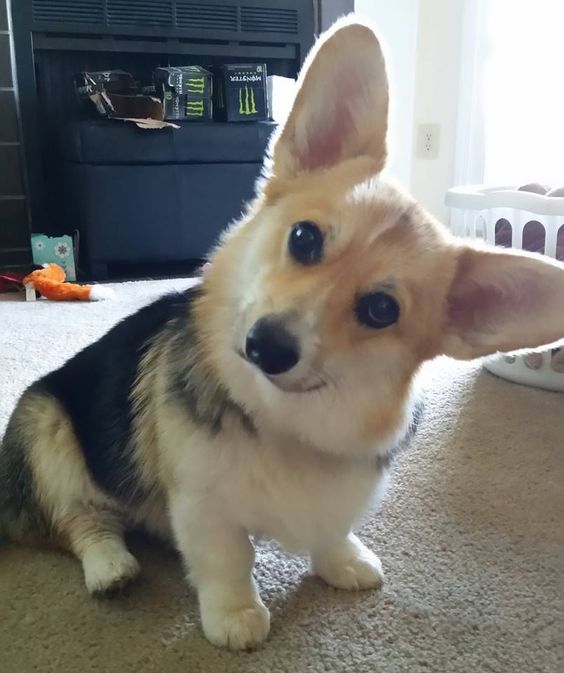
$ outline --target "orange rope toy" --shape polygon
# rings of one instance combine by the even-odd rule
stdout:
[[[100,285],[81,285],[73,283],[65,282],[65,272],[59,265],[51,263],[40,269],[34,271],[24,277],[23,283],[26,288],[26,300],[35,300],[35,290],[47,299],[65,301],[73,300],[94,301],[113,298],[114,294],[113,289]]]

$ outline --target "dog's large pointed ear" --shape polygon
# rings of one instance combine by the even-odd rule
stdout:
[[[386,139],[388,112],[388,83],[384,59],[379,41],[372,29],[365,25],[343,20],[321,38],[308,57],[298,80],[298,91],[290,115],[273,145],[271,170],[275,177],[291,178],[300,173],[330,167],[346,159],[365,155],[375,159],[376,172],[383,168],[386,157]]]
[[[525,348],[534,348],[556,342],[564,337],[564,265],[536,255],[508,251],[484,250],[467,247],[463,249],[458,258],[455,275],[447,294],[444,316],[442,352],[455,358],[468,359],[500,352],[507,352]]]

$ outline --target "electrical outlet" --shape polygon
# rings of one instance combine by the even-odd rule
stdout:
[[[439,144],[440,128],[439,124],[432,123],[430,124],[421,124],[418,126],[417,143],[417,148],[416,157],[420,159],[437,159],[439,154]]]

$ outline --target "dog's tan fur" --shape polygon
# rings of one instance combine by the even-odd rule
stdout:
[[[371,28],[348,20],[337,25],[318,45],[307,61],[291,116],[275,140],[260,191],[245,218],[229,231],[212,257],[188,323],[173,319],[161,327],[138,363],[136,381],[129,393],[134,421],[127,447],[136,471],[136,499],[126,503],[100,490],[90,477],[70,418],[55,400],[35,390],[24,395],[9,424],[6,447],[22,445],[44,526],[82,560],[87,586],[92,593],[118,587],[138,573],[138,565],[122,543],[123,528],[137,523],[174,540],[182,553],[199,596],[204,632],[212,642],[234,648],[255,647],[268,636],[269,616],[252,578],[253,552],[249,534],[270,534],[290,549],[310,553],[313,569],[334,586],[350,589],[378,587],[382,580],[381,563],[351,532],[352,526],[377,497],[382,483],[381,462],[410,423],[414,376],[422,362],[441,353],[463,358],[554,342],[564,334],[564,269],[533,255],[481,250],[455,240],[403,191],[385,178],[388,89],[382,50]],[[259,318],[269,315],[283,316],[300,343],[301,357],[296,367],[272,380],[241,357],[246,335]],[[399,320],[383,330],[370,329],[358,322],[354,309],[358,296],[381,290],[393,295],[401,308]],[[324,234],[323,260],[312,266],[299,265],[288,253],[287,239],[294,223],[314,221]],[[170,387],[179,371],[184,372],[182,387]],[[15,537],[22,521],[12,521],[10,532]],[[193,331],[188,349],[185,324]]]

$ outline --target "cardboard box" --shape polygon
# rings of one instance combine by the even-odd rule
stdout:
[[[142,128],[150,128],[177,127],[164,121],[163,104],[156,96],[143,95],[131,74],[120,70],[109,71],[83,72],[75,76],[74,83],[78,97],[85,111],[96,110],[100,115],[110,118],[133,122]]]
[[[109,71],[82,72],[75,76],[74,81],[75,89],[84,111],[92,110],[92,103],[100,115],[107,116],[114,116],[115,108],[112,102],[113,95],[128,96],[136,96],[138,89],[136,82],[130,73],[120,70],[107,70]]]
[[[180,66],[160,67],[155,70],[153,76],[157,95],[163,105],[163,118],[188,121],[209,121],[212,117],[212,106],[213,78],[212,73],[200,66],[193,65],[191,66]]]
[[[216,116],[220,119],[230,122],[265,120],[269,118],[269,105],[267,89],[267,69],[265,64],[228,64],[220,67],[217,72],[218,85],[215,101]]]
[[[137,84],[132,75],[126,71],[120,70],[107,70],[109,71],[82,72],[75,77],[75,83],[80,96],[88,96],[93,92],[106,90],[108,93],[129,94],[136,94],[138,90]]]

